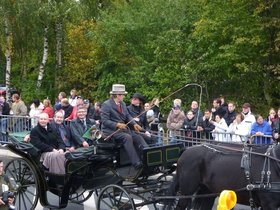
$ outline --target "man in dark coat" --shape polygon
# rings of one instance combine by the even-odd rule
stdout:
[[[129,113],[133,118],[136,122],[136,123],[142,127],[141,133],[140,134],[148,144],[151,144],[156,142],[151,139],[151,134],[148,130],[149,128],[149,124],[147,120],[146,113],[143,107],[145,100],[144,95],[143,97],[140,93],[136,93],[132,96],[131,103],[127,108]]]
[[[64,122],[64,113],[61,111],[57,111],[54,116],[54,121],[50,122],[50,125],[53,130],[56,131],[58,136],[60,136],[64,143],[66,148],[71,152],[75,151],[75,147],[78,146],[74,144],[74,142],[69,125],[65,123]]]
[[[148,146],[144,139],[138,134],[135,132],[140,132],[141,128],[130,115],[124,102],[123,103],[124,98],[127,93],[125,90],[125,86],[121,84],[114,84],[110,93],[113,96],[102,104],[101,119],[101,129],[105,136],[110,136],[118,142],[124,143],[125,152],[126,151],[129,157],[131,162],[135,169],[140,169],[143,165],[140,157],[141,153],[141,149]],[[128,124],[134,129],[135,130],[128,130]]]
[[[87,118],[87,107],[85,106],[80,106],[77,108],[77,112],[78,118],[71,122],[70,127],[74,142],[74,144],[83,147],[89,147],[89,143],[90,145],[91,143],[89,139],[85,139],[83,136],[87,130],[91,128],[94,124],[95,126],[95,121],[92,119]]]
[[[213,107],[211,111],[212,111],[212,120],[215,120],[216,115],[221,115],[219,116],[224,117],[225,113],[226,115],[226,109],[225,111],[224,107],[222,107],[221,103],[222,103],[220,98],[217,98],[213,100]]]
[[[224,117],[225,120],[228,126],[235,120],[236,116],[235,108],[235,104],[233,102],[229,102],[227,108],[227,112]]]
[[[8,142],[8,135],[7,131],[8,125],[8,118],[5,118],[5,116],[2,116],[0,122],[1,133],[0,137],[2,141],[4,141]],[[0,98],[0,115],[9,115],[10,113],[10,107],[8,103],[6,102],[5,97],[1,95]]]
[[[41,159],[43,162],[43,164],[50,172],[60,174],[65,174],[65,157],[64,155],[65,145],[62,139],[57,134],[55,130],[53,130],[49,124],[49,118],[47,113],[40,113],[39,118],[38,125],[34,127],[31,131],[30,136],[30,141],[36,148],[40,150],[41,154]]]

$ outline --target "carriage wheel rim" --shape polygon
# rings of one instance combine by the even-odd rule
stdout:
[[[98,199],[97,204],[97,208],[98,210],[105,209],[103,206],[101,209],[101,205],[107,206],[106,207],[106,209],[117,210],[126,210],[130,209],[131,210],[136,210],[135,205],[133,200],[130,196],[128,192],[123,188],[117,185],[109,185],[105,187],[104,187],[100,193]]]
[[[5,170],[8,177],[13,177],[16,182],[18,187],[17,188],[17,192],[15,201],[15,205],[17,209],[24,210],[34,210],[38,202],[38,196],[39,198],[38,189],[38,185],[34,172],[27,162],[25,160],[21,159],[17,159],[10,161],[7,165]]]

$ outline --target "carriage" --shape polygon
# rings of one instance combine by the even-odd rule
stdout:
[[[173,173],[175,169],[173,165],[177,160],[183,148],[183,144],[179,142],[175,143],[163,142],[152,145],[143,151],[143,159],[144,165],[143,169],[136,173],[131,173],[132,169],[122,145],[119,145],[114,142],[106,142],[101,139],[95,139],[95,144],[87,148],[80,148],[73,152],[67,154],[66,171],[66,175],[55,174],[48,172],[40,162],[36,148],[29,143],[22,141],[27,132],[12,133],[9,136],[11,143],[4,145],[19,157],[12,160],[6,166],[5,170],[7,175],[15,180],[16,208],[22,210],[34,210],[38,201],[46,208],[53,209],[65,208],[69,202],[82,203],[91,197],[94,192],[98,195],[97,205],[97,209],[133,209],[150,204],[154,205],[156,210],[156,204],[158,201],[153,199],[151,195],[163,195],[169,184],[167,177]],[[57,204],[51,203],[48,199],[48,192],[56,195],[59,199]],[[162,174],[150,180],[151,175]],[[138,201],[134,202],[136,196]]]

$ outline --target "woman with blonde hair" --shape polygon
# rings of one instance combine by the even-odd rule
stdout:
[[[48,99],[44,99],[43,102],[44,107],[43,112],[48,114],[49,118],[53,118],[54,116],[54,110],[51,104],[51,101]]]

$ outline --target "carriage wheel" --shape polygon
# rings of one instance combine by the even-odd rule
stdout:
[[[93,193],[93,191],[82,190],[84,191],[77,193],[75,193],[69,196],[69,200],[73,203],[81,204],[82,203],[89,199]]]
[[[136,210],[136,208],[133,200],[125,189],[117,185],[108,185],[102,189],[99,195],[97,202],[97,210],[109,210],[107,209],[114,210]]]
[[[39,195],[38,188],[38,183],[34,172],[30,165],[24,160],[22,159],[16,159],[9,162],[6,167],[5,170],[6,175],[10,178],[14,178],[15,181],[17,185],[17,188],[15,198],[15,203],[16,209],[23,210],[34,210],[37,204]]]

